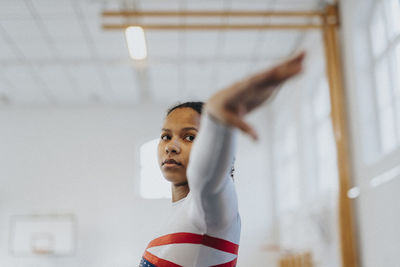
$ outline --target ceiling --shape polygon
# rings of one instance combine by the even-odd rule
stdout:
[[[137,10],[224,10],[228,11],[241,10],[313,10],[320,9],[322,0],[164,0],[109,1],[89,0],[0,0],[0,106],[60,106],[101,105],[130,105],[145,102],[171,104],[178,101],[191,100],[203,100],[216,90],[250,73],[269,66],[278,60],[292,54],[301,42],[304,32],[294,31],[220,31],[146,31],[148,58],[141,62],[135,62],[129,58],[123,31],[105,31],[100,27],[104,21],[100,14],[104,10],[117,10],[129,8]],[[199,18],[169,18],[165,19],[145,17],[138,21],[146,23],[197,23]],[[227,23],[234,22],[232,18],[214,18],[212,23]],[[254,22],[269,22],[270,18],[257,18]],[[234,23],[248,23],[248,19],[235,19]]]

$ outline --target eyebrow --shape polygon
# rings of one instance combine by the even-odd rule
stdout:
[[[198,131],[198,129],[194,127],[186,127],[181,129],[184,131],[195,130],[197,133]],[[170,129],[162,128],[161,130],[163,131],[170,132],[172,131]]]

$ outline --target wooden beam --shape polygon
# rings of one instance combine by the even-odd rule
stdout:
[[[349,136],[345,98],[341,66],[341,55],[339,46],[337,30],[338,26],[338,15],[337,6],[327,6],[324,18],[323,36],[326,60],[326,70],[330,88],[331,108],[331,114],[337,151],[337,159],[339,178],[339,197],[338,201],[339,209],[339,222],[341,258],[343,267],[358,267],[358,262],[357,251],[356,247],[354,226],[352,204],[351,200],[347,197],[347,193],[350,188],[350,174]]]
[[[288,11],[103,11],[102,14],[103,17],[141,17],[146,16],[169,17],[184,17],[188,16],[193,17],[319,17],[323,16],[323,12],[319,11],[294,11],[296,12]]]
[[[322,29],[323,25],[315,24],[131,24],[127,23],[125,24],[103,24],[102,27],[105,30],[123,30],[131,26],[139,26],[146,30],[318,30]]]
[[[221,17],[219,18],[228,17],[283,17],[318,18],[321,22],[324,13],[320,11],[128,11],[103,11],[102,13],[103,17],[122,17],[126,18],[133,17]],[[303,30],[322,29],[322,23],[286,24],[209,24],[205,23],[197,24],[144,24],[122,23],[120,24],[103,24],[102,28],[105,30],[120,30],[125,29],[130,26],[139,26],[146,30]]]

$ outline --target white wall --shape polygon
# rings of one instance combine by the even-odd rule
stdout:
[[[152,230],[158,223],[154,218],[154,213],[163,216],[167,201],[152,201],[140,199],[136,194],[137,150],[140,143],[158,134],[158,125],[162,118],[163,110],[141,109],[140,112],[133,110],[109,110],[93,109],[71,110],[33,109],[31,110],[1,110],[0,115],[1,132],[0,137],[0,237],[0,266],[131,266],[131,262],[138,262]],[[70,258],[50,259],[14,258],[8,254],[8,242],[9,220],[11,215],[32,213],[75,213],[78,224],[78,246],[76,255]],[[149,214],[150,209],[152,212],[148,221],[144,216]]]
[[[1,109],[0,115],[0,266],[12,267],[17,266],[63,266],[102,267],[137,266],[141,256],[156,227],[160,226],[168,210],[169,200],[143,200],[138,195],[138,152],[141,144],[158,136],[165,107],[142,106],[129,109],[117,108],[95,108],[55,109],[51,108]],[[268,122],[265,118],[265,109],[261,109],[248,119],[256,125],[256,129],[264,129],[260,143],[254,143],[244,136],[240,135],[235,177],[238,190],[243,227],[239,261],[240,266],[251,266],[251,261],[266,261],[262,245],[270,242],[271,206],[268,179],[268,156],[266,147]],[[77,251],[73,257],[50,258],[44,257],[35,258],[31,257],[20,258],[10,255],[8,243],[10,216],[17,214],[47,214],[49,213],[72,213],[76,215],[78,227]]]
[[[400,176],[396,175],[386,182],[376,187],[371,186],[371,181],[380,175],[400,165],[400,149],[377,159],[368,162],[365,153],[370,154],[375,152],[372,145],[376,137],[372,134],[377,130],[372,127],[365,127],[365,120],[371,120],[374,111],[372,107],[363,108],[360,103],[370,101],[369,94],[372,84],[370,79],[372,75],[368,47],[369,40],[365,37],[367,22],[372,10],[374,0],[341,0],[342,42],[343,56],[348,104],[351,136],[351,150],[353,166],[353,185],[359,187],[361,191],[359,198],[354,201],[357,217],[358,238],[361,266],[367,267],[386,266],[390,267],[399,266],[398,254],[400,247],[400,214],[398,204],[400,200]],[[366,138],[366,132],[371,136]]]

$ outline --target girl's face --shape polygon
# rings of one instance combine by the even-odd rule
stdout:
[[[200,121],[200,114],[195,111],[194,109],[185,107],[186,108],[178,108],[172,111],[166,118],[161,132],[161,136],[158,148],[158,160],[162,173],[166,179],[176,185],[182,185],[187,183],[187,179],[186,172],[189,161],[190,153],[193,142],[198,132]]]

